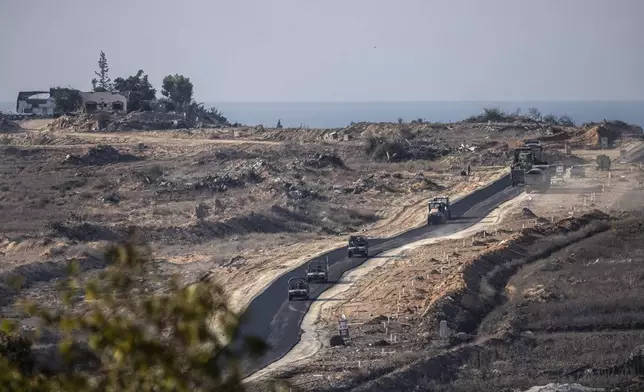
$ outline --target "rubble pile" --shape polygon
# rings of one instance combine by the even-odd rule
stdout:
[[[229,175],[230,174],[226,174],[222,176],[216,175],[209,175],[202,179],[196,182],[191,184],[194,190],[200,191],[203,190],[209,190],[215,192],[224,192],[230,188],[239,187],[243,185],[242,181]]]
[[[189,124],[185,117],[181,114],[173,113],[147,112],[132,112],[124,116],[120,115],[113,115],[110,122],[105,129],[108,131],[121,131],[144,130],[163,130],[172,129],[189,128]]]
[[[433,160],[448,155],[453,151],[447,146],[439,146],[433,141],[425,139],[415,139],[411,140],[398,138],[399,139],[382,139],[375,137],[367,139],[366,151],[373,159],[383,161],[398,162],[410,160]]]
[[[20,128],[16,123],[12,121],[6,116],[1,113],[0,114],[0,132],[3,132],[14,131]]]
[[[111,115],[105,112],[97,112],[99,113],[70,115],[64,115],[57,118],[48,125],[48,131],[59,131],[68,130],[80,132],[104,130],[107,125],[109,124]]]
[[[304,165],[311,167],[314,167],[319,169],[329,167],[338,167],[342,168],[346,167],[344,163],[341,158],[334,154],[330,153],[319,153],[314,155],[308,159],[304,161]]]
[[[288,198],[296,200],[319,199],[323,198],[317,191],[307,188],[303,182],[294,183],[284,180],[280,178],[275,178],[271,187],[274,191],[285,192]]]
[[[71,155],[67,155],[63,163],[90,165],[102,165],[123,162],[131,162],[141,160],[141,158],[130,154],[123,154],[113,147],[108,145],[99,145],[89,149],[87,153],[81,156]]]

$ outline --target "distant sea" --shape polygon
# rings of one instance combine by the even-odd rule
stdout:
[[[507,112],[514,112],[520,108],[525,113],[530,108],[538,108],[542,114],[569,115],[577,124],[607,120],[621,120],[626,122],[644,126],[644,101],[551,101],[531,102],[522,102],[293,102],[256,102],[206,102],[205,107],[217,107],[232,123],[236,122],[246,125],[255,125],[274,126],[279,118],[284,127],[334,128],[347,126],[352,122],[395,122],[399,118],[409,121],[420,118],[432,122],[450,122],[459,121],[482,112],[484,108],[498,108]],[[0,102],[0,111],[12,113],[15,109],[15,102]]]

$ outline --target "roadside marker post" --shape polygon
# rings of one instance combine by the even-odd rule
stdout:
[[[342,315],[340,319],[339,321],[338,319],[338,326],[339,334],[342,338],[345,343],[346,343],[350,342],[349,329],[348,325],[348,321],[345,315]]]

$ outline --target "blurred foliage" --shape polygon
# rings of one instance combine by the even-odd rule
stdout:
[[[70,263],[70,276],[61,287],[62,307],[57,309],[45,308],[36,303],[25,303],[25,313],[39,318],[47,329],[57,331],[61,337],[57,347],[65,364],[64,370],[46,373],[34,371],[30,350],[31,342],[18,334],[16,323],[4,320],[0,337],[0,384],[3,391],[242,391],[240,363],[244,359],[260,356],[266,349],[264,342],[256,338],[246,337],[238,340],[240,316],[229,308],[227,299],[221,287],[208,281],[182,286],[177,277],[170,278],[168,290],[150,290],[147,279],[153,264],[149,248],[130,239],[122,245],[109,247],[105,256],[109,266],[97,276],[82,283],[78,273],[79,267],[76,262]],[[227,344],[232,341],[242,341],[243,344]]]

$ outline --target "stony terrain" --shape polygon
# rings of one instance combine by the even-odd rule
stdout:
[[[427,198],[442,193],[455,198],[498,178],[506,172],[511,148],[525,138],[538,138],[549,144],[549,161],[570,165],[593,161],[579,149],[597,147],[597,135],[612,134],[611,144],[625,147],[636,130],[618,123],[591,124],[583,128],[554,126],[524,119],[508,119],[503,122],[473,121],[453,124],[406,123],[402,124],[357,124],[335,130],[236,128],[190,129],[155,130],[153,125],[140,124],[145,118],[123,119],[115,126],[96,133],[96,124],[83,119],[60,118],[54,121],[34,120],[20,123],[21,128],[0,135],[0,223],[0,270],[6,283],[14,275],[23,275],[24,287],[17,292],[2,284],[2,315],[18,317],[15,300],[27,297],[52,306],[58,305],[54,284],[65,275],[66,260],[78,258],[86,276],[103,267],[101,251],[105,244],[124,238],[132,227],[153,246],[161,274],[179,273],[187,282],[205,276],[223,283],[231,295],[235,308],[241,309],[279,274],[322,252],[343,244],[349,234],[359,232],[371,237],[388,236],[424,223]],[[529,207],[536,216],[513,216],[490,235],[477,234],[408,250],[404,259],[395,258],[352,288],[347,300],[325,308],[322,318],[329,326],[341,311],[370,327],[361,327],[364,350],[346,359],[361,370],[352,373],[329,371],[324,377],[353,377],[379,367],[361,364],[390,351],[388,339],[407,339],[405,329],[415,330],[434,299],[441,297],[440,282],[477,254],[520,229],[547,220],[551,222],[595,208],[615,205],[620,197],[608,197],[598,189],[608,179],[595,177],[569,184],[570,191],[525,197],[511,207],[514,214]],[[625,189],[639,182],[639,169],[614,176],[612,188]],[[379,330],[383,318],[395,312],[400,316],[384,332]],[[409,343],[412,358],[423,347],[417,333]],[[336,361],[337,349],[324,349],[321,362]],[[296,371],[304,374],[304,382],[320,369],[302,368]],[[564,154],[562,142],[577,148],[572,156]],[[386,291],[373,290],[374,282],[384,281]],[[469,163],[472,167],[471,177],[459,175]]]

